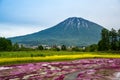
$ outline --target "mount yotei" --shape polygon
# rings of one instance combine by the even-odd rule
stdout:
[[[82,18],[75,17],[71,17],[67,19],[52,27],[35,33],[23,36],[21,36],[10,38],[8,39],[12,40],[12,42],[16,43],[16,42],[21,44],[34,45],[61,45],[65,44],[63,45],[74,46],[86,46],[88,45],[97,43],[100,39],[101,29],[102,31],[103,27],[93,22],[86,20]]]

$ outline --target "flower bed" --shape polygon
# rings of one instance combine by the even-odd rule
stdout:
[[[113,79],[118,80],[116,79],[120,78],[120,59],[81,59],[79,60],[70,61],[60,62],[45,62],[35,63],[23,64],[17,65],[5,66],[1,66],[0,69],[0,80],[70,80],[69,77],[70,76],[72,80],[74,76],[74,80],[115,80]],[[77,74],[74,74],[75,73]]]

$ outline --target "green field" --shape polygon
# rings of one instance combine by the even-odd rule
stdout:
[[[48,61],[46,62],[53,61],[60,61],[73,60],[87,58],[120,58],[120,55],[116,53],[112,53],[98,52],[81,52],[65,51],[49,51],[45,50],[47,51],[24,51],[8,52],[0,52],[0,65],[16,64],[24,63],[39,62]]]

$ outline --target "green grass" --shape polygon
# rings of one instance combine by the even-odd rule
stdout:
[[[0,65],[16,64],[25,63],[38,62],[42,62],[46,61],[44,62],[48,61],[46,62],[53,61],[62,61],[73,60],[77,59],[92,58],[120,58],[120,55],[115,53],[113,55],[113,53],[93,52],[80,52],[64,51],[51,51],[45,50],[47,51],[24,51],[8,52],[0,52]]]
[[[43,57],[47,56],[60,55],[73,55],[80,54],[84,54],[84,52],[79,52],[65,51],[51,51],[45,50],[47,51],[23,51],[9,52],[0,52],[0,58],[9,58],[22,57]],[[89,53],[89,52],[88,51],[88,53]]]

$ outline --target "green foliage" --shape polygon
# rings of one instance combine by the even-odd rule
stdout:
[[[109,50],[109,31],[108,30],[104,28],[102,31],[101,35],[101,39],[98,44],[98,50],[100,51],[104,51]],[[103,47],[103,45],[104,45],[104,46]]]
[[[0,38],[0,51],[11,51],[12,49],[12,45],[11,41],[5,38],[1,37]]]
[[[61,50],[67,50],[66,46],[64,45],[62,45],[61,48]]]
[[[60,51],[60,49],[56,47],[57,48],[52,48],[53,51]]]
[[[92,44],[94,45],[90,45],[90,50],[88,51],[92,52],[97,51],[98,45],[96,44]]]
[[[119,28],[118,32],[114,29],[112,27],[111,31],[106,30],[108,29],[103,29],[101,35],[101,39],[98,43],[98,50],[101,51],[106,51],[110,50],[114,51],[112,50],[116,51],[120,50],[120,30]]]
[[[20,48],[18,43],[12,44],[11,40],[5,39],[7,38],[0,37],[0,51],[29,51],[34,49],[28,48],[27,48],[22,45],[21,44]]]
[[[39,45],[38,48],[38,50],[44,50],[43,46],[41,45]]]
[[[60,51],[60,47],[59,49],[56,45],[53,45],[52,49],[51,47],[51,50],[56,51]]]
[[[117,50],[117,41],[118,43],[117,38],[117,34],[116,29],[115,31],[112,27],[112,30],[110,32],[110,39],[111,45],[110,43],[111,47],[111,50]]]
[[[72,50],[73,51],[80,51],[79,47],[75,46],[77,47],[73,47]]]
[[[14,44],[13,45],[13,51],[19,51],[20,49],[19,45],[20,44],[16,43]]]
[[[119,51],[120,49],[120,28],[118,31],[118,46],[119,44],[118,49]]]

